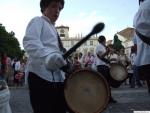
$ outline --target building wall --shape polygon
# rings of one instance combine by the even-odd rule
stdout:
[[[69,27],[61,26],[60,27],[56,27],[58,33],[60,37],[70,38],[69,37]]]
[[[95,50],[97,45],[98,45],[97,37],[93,37],[91,38],[81,45],[77,50],[77,52],[83,52],[81,53],[86,54],[88,52],[92,52],[90,53],[95,54]],[[78,38],[77,38],[71,37],[73,38],[69,38],[69,40],[65,38],[63,38],[61,39],[65,48],[68,50],[69,49],[72,47],[82,39],[82,37]]]
[[[131,47],[134,45],[132,40],[127,40],[129,41],[126,41],[122,43],[125,48],[125,53],[129,59],[131,52]]]

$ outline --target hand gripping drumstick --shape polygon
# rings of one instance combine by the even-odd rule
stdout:
[[[100,32],[103,30],[105,25],[103,24],[105,23],[99,23],[95,25],[91,32],[82,39],[71,48],[63,55],[64,59],[65,59],[71,54],[75,51],[77,51],[75,50],[79,47],[91,37],[91,36]]]

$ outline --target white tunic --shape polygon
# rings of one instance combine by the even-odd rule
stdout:
[[[97,45],[96,50],[96,55],[97,53],[100,57],[101,56],[106,52],[106,48],[100,43],[101,44]],[[97,54],[96,57],[96,66],[101,65],[106,65],[106,63],[97,57]]]
[[[140,33],[150,38],[150,0],[147,0],[145,1],[141,4],[139,9],[135,16],[133,24],[134,24],[135,29],[137,29],[139,33]],[[135,65],[139,66],[143,65],[150,64],[150,46],[146,44],[135,34],[134,39],[135,37],[134,43],[137,44],[137,55],[135,61]]]
[[[41,16],[43,17],[36,17],[31,20],[27,27],[25,35],[23,41],[23,45],[25,50],[28,54],[29,55],[28,66],[27,70],[36,74],[40,77],[51,82],[63,82],[64,80],[64,78],[59,68],[63,66],[64,65],[61,61],[65,60],[64,59],[58,60],[58,56],[60,59],[60,54],[62,57],[62,53],[58,45],[58,36],[56,30],[54,26],[51,22],[46,16]],[[47,70],[47,68],[45,64],[47,57],[50,59],[51,59],[49,65]]]
[[[137,54],[135,59],[135,63],[134,64],[138,66],[149,64],[150,64],[150,46],[146,44],[136,35],[135,35],[134,39],[135,37],[134,43],[137,44]]]

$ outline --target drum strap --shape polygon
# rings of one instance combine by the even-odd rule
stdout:
[[[57,31],[58,30],[53,30],[56,32],[58,39],[58,44],[60,51],[65,52],[65,47],[64,49],[63,44],[59,35]],[[50,23],[46,17],[44,16],[40,17],[42,18],[50,24]]]
[[[150,45],[150,37],[147,37],[143,35],[136,30],[135,33],[136,31],[136,33],[142,41],[148,45]]]
[[[101,58],[97,53],[98,58],[104,62],[108,64],[111,62],[107,59],[105,58]]]
[[[64,47],[61,39],[57,31],[58,40],[60,51],[62,51],[64,54],[66,50]]]
[[[108,64],[111,62],[107,59],[105,58],[100,58],[101,60]]]

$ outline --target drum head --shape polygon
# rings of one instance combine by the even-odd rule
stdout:
[[[65,94],[65,98],[70,108],[76,113],[98,113],[103,111],[106,107],[108,103],[110,91],[107,83],[105,79],[98,73],[94,71],[83,69],[85,70],[80,70],[75,72],[71,75],[70,76],[67,80],[65,84],[64,92]]]
[[[114,63],[110,65],[110,72],[111,76],[114,80],[121,81],[125,80],[127,77],[127,71],[125,67],[121,64]]]

